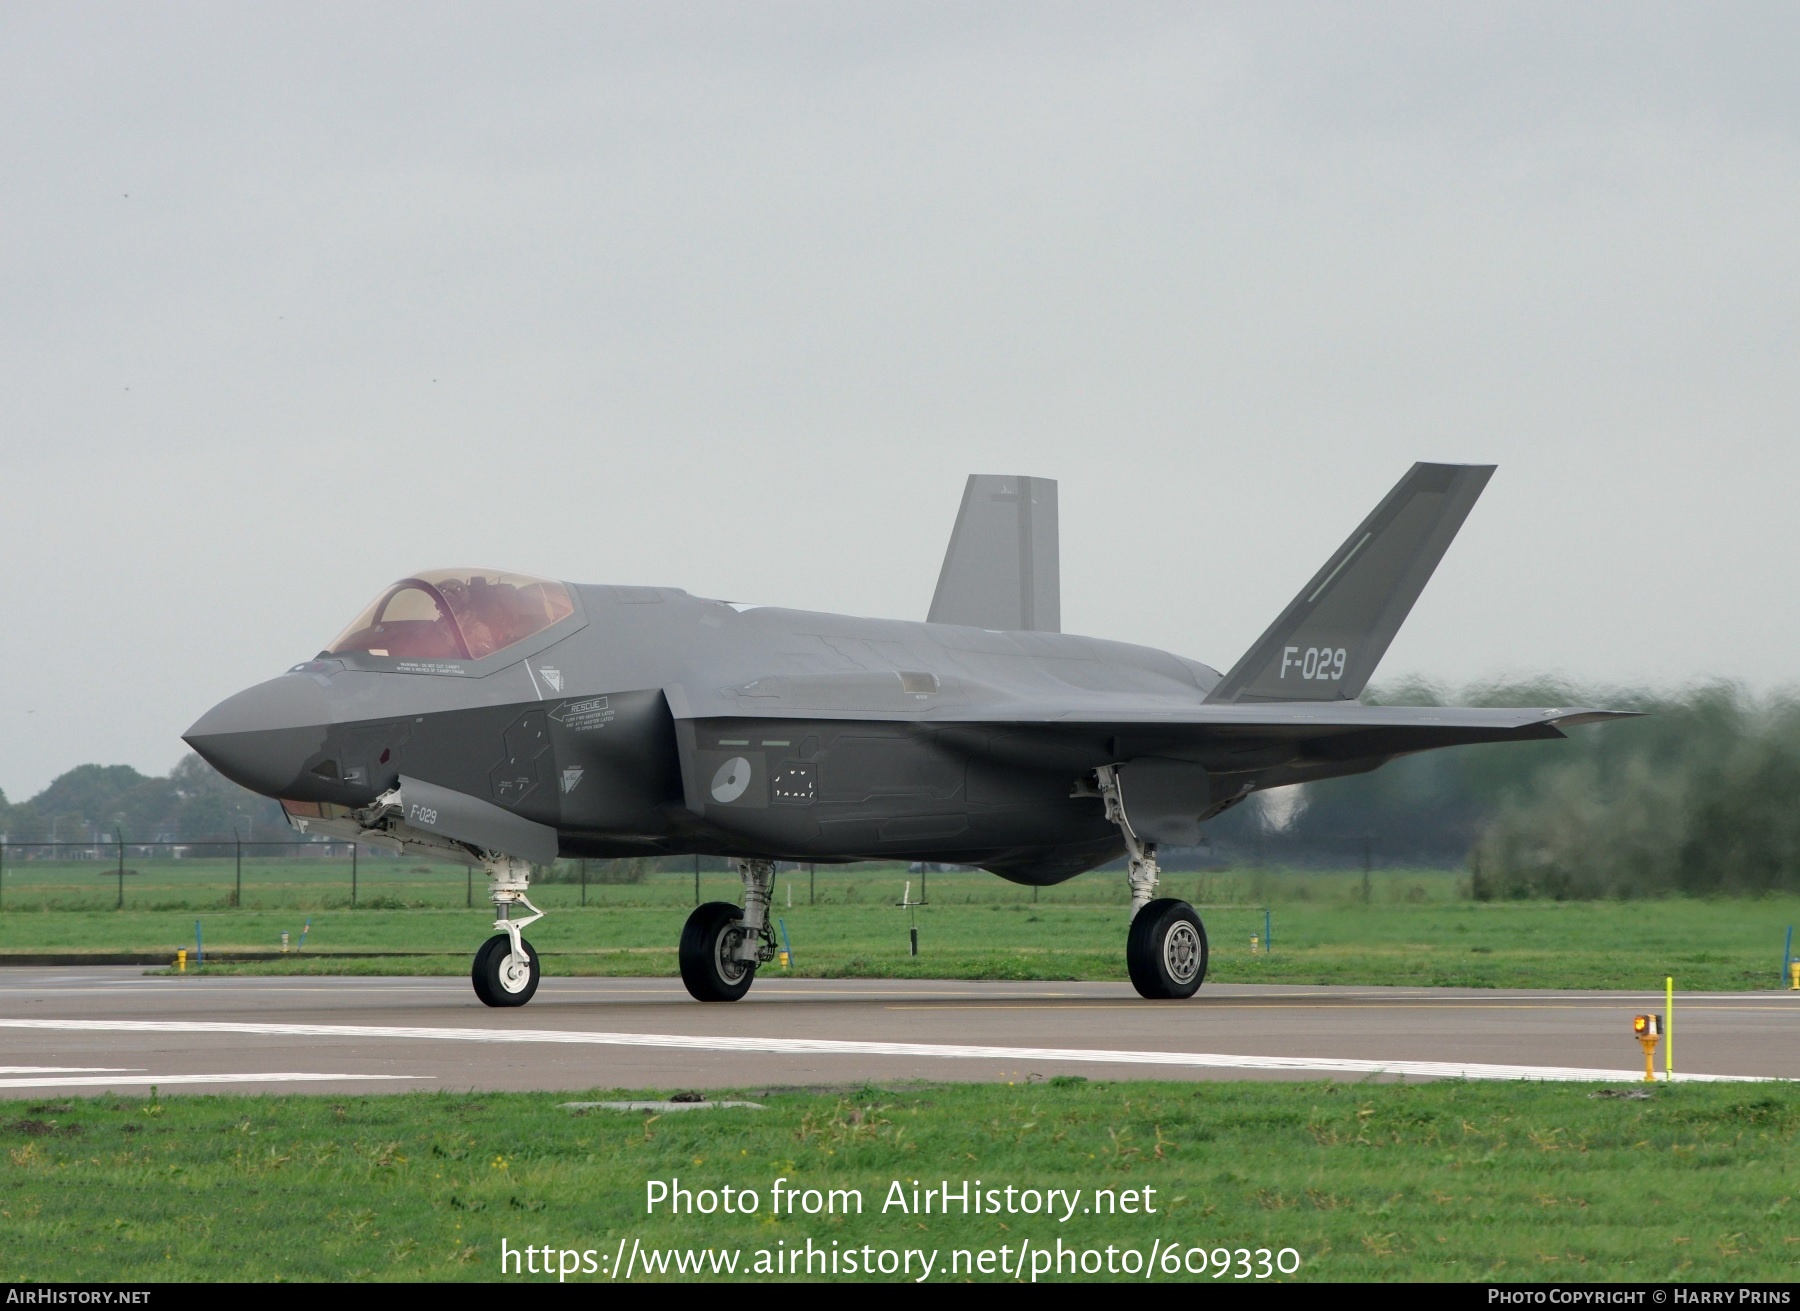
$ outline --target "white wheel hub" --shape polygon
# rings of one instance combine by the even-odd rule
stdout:
[[[1162,953],[1166,971],[1171,980],[1178,984],[1185,985],[1194,979],[1200,967],[1201,949],[1199,936],[1194,926],[1186,921],[1177,921],[1164,936]]]
[[[515,954],[509,951],[500,963],[497,973],[500,986],[510,994],[516,994],[522,991],[529,985],[532,971],[529,958],[522,954]]]
[[[731,925],[719,932],[714,941],[714,964],[718,976],[726,985],[734,985],[741,980],[749,967],[748,963],[740,959],[738,953],[745,936],[740,922]]]

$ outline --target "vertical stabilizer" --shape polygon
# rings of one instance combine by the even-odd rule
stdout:
[[[1407,474],[1329,560],[1206,699],[1214,703],[1354,699],[1361,692],[1494,471],[1494,467],[1418,463]]]
[[[1060,631],[1060,590],[1057,485],[1054,480],[1019,476],[970,475],[928,616],[928,622],[1007,630]]]

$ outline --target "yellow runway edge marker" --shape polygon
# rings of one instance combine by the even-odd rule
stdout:
[[[1666,996],[1665,1001],[1665,1068],[1666,1078],[1672,1080],[1673,1069],[1673,997],[1672,976],[1666,976],[1665,981]]]

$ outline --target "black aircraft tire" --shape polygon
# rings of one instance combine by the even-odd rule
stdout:
[[[504,942],[505,934],[499,934],[483,943],[475,955],[471,970],[471,981],[477,997],[484,1005],[493,1006],[498,1004],[493,998],[487,978],[490,957],[497,943]]]
[[[1151,901],[1140,910],[1130,926],[1127,947],[1127,964],[1132,983],[1140,995],[1149,999],[1183,999],[1192,997],[1204,981],[1210,953],[1203,923],[1191,905],[1178,899],[1164,898]]]
[[[541,967],[537,953],[528,941],[521,940],[528,962],[528,969],[523,981],[503,970],[512,951],[508,934],[497,933],[483,944],[476,954],[471,972],[474,991],[481,1002],[490,1007],[519,1007],[531,1000],[541,979]]]
[[[715,902],[697,907],[689,916],[681,934],[678,956],[683,983],[692,996],[701,1002],[736,1001],[746,995],[755,977],[756,963],[729,961],[724,958],[724,950],[736,936],[731,930],[742,922],[742,909],[733,903]]]

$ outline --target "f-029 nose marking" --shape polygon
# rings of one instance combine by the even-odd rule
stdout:
[[[726,761],[715,773],[711,785],[711,794],[714,800],[722,804],[727,804],[737,801],[749,787],[752,777],[752,767],[746,758],[739,756]]]

